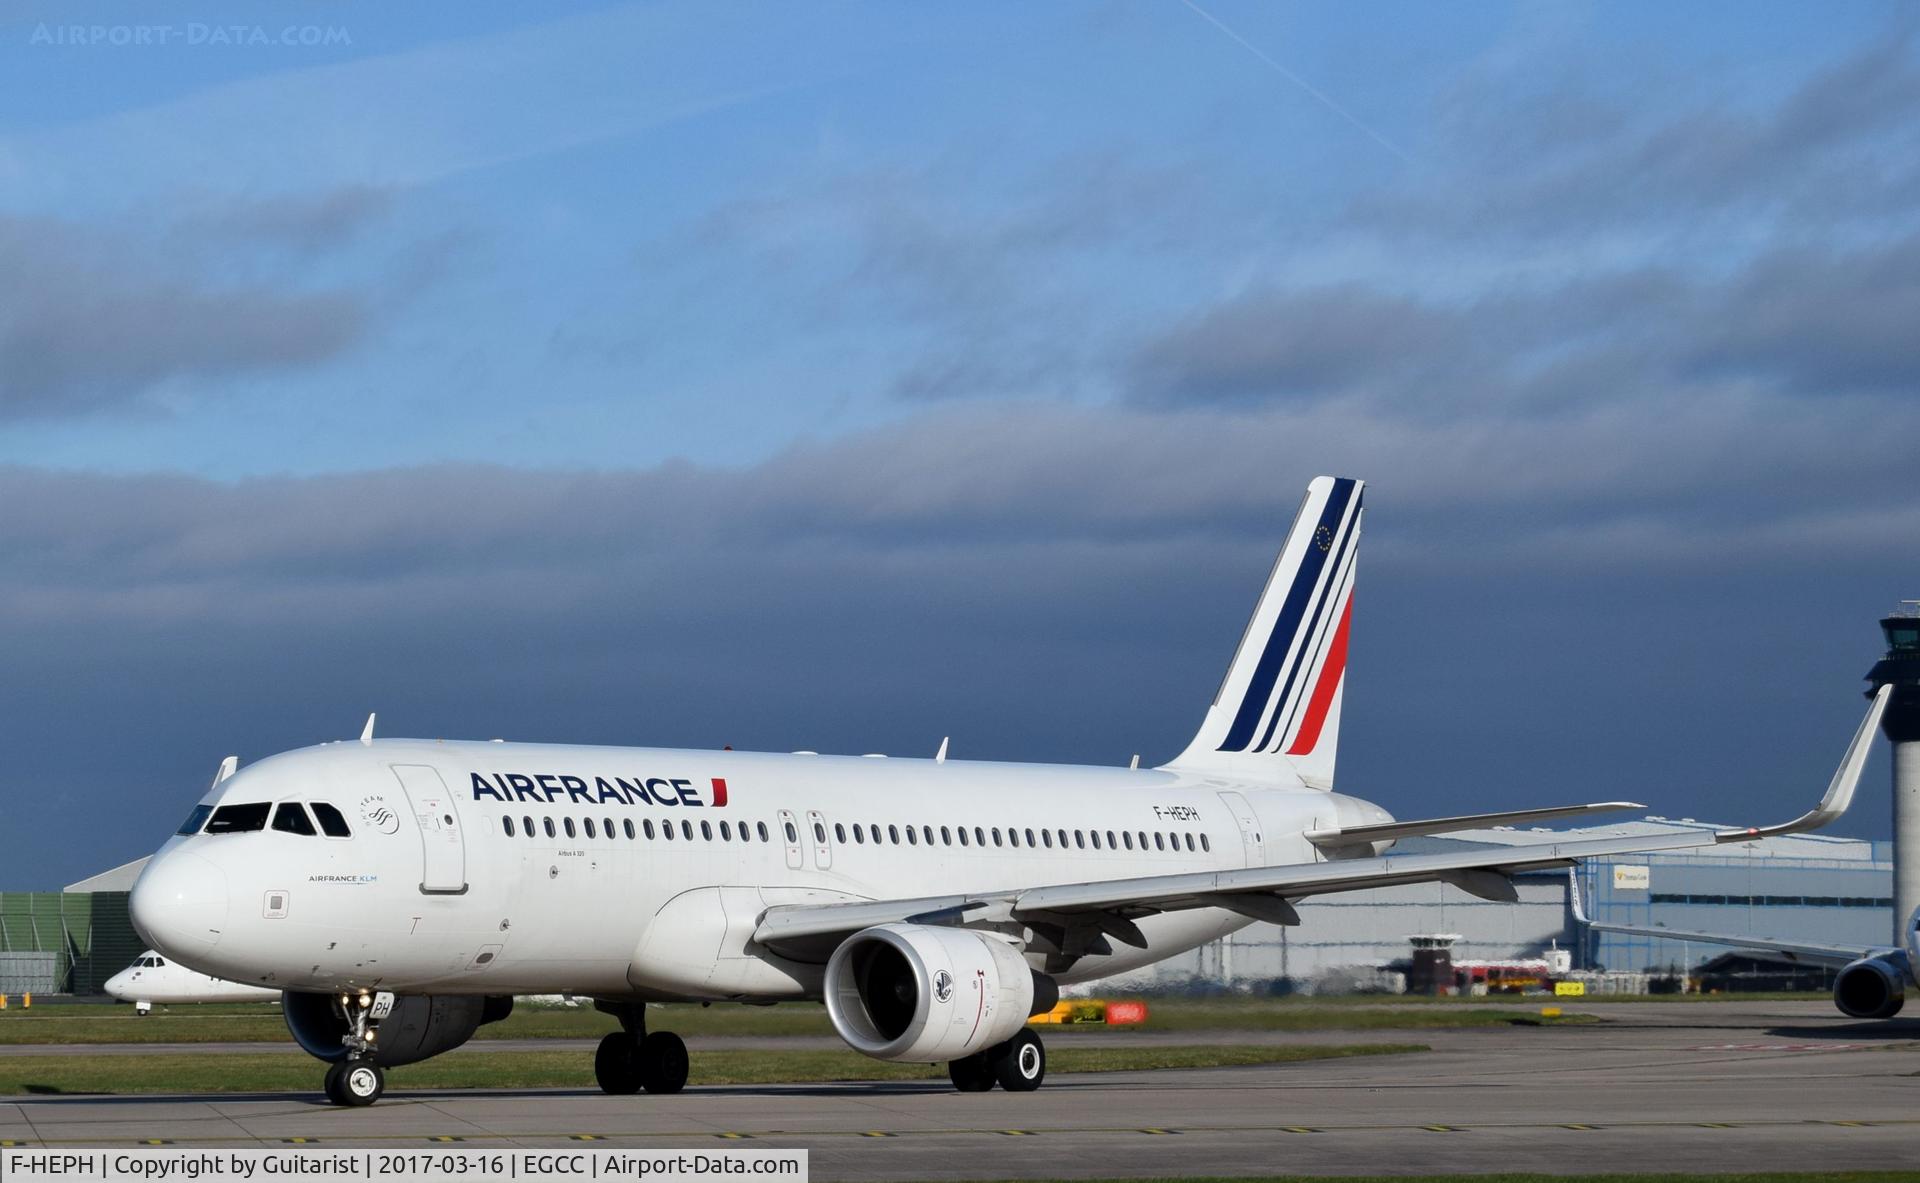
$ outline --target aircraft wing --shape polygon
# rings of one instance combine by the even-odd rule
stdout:
[[[1883,950],[1884,946],[1830,945],[1719,933],[1679,930],[1658,926],[1641,926],[1593,921],[1585,912],[1576,872],[1569,870],[1569,883],[1571,909],[1574,919],[1580,924],[1594,931],[1717,945],[1776,953],[1790,961],[1840,967]]]
[[[1719,831],[1687,830],[1614,838],[1553,841],[1434,854],[1388,855],[1091,882],[1024,887],[962,895],[772,907],[761,917],[754,940],[789,956],[810,959],[842,937],[873,925],[898,921],[959,926],[1015,925],[1096,931],[1086,951],[1101,952],[1098,938],[1109,937],[1139,948],[1147,943],[1133,921],[1147,914],[1213,906],[1275,923],[1298,923],[1292,901],[1313,896],[1403,884],[1443,881],[1483,898],[1511,901],[1517,897],[1509,876],[1520,871],[1569,866],[1583,858],[1684,849],[1747,841],[1819,829],[1845,812],[1854,794],[1890,690],[1884,686],[1874,699],[1818,805],[1799,817],[1776,825]]]

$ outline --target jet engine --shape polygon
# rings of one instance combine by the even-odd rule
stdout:
[[[410,995],[396,998],[391,1012],[377,1026],[373,1062],[386,1068],[420,1061],[456,1048],[470,1039],[480,1025],[505,1019],[512,1011],[513,996],[430,996]],[[303,1050],[324,1061],[346,1060],[349,1051],[343,1042],[350,1028],[338,1005],[337,995],[286,992],[282,1008],[290,1032]]]
[[[1005,1041],[1021,1030],[1030,1014],[1049,1009],[1058,1001],[1058,988],[1052,980],[1033,971],[1013,944],[994,934],[957,928],[891,923],[865,929],[843,942],[831,956],[825,975],[825,1003],[836,1031],[853,1049],[880,1060],[932,1062],[958,1060]]]
[[[1901,1010],[1910,971],[1908,955],[1902,950],[1857,960],[1843,968],[1834,981],[1834,1003],[1842,1013],[1855,1018],[1878,1019],[1890,1018]]]

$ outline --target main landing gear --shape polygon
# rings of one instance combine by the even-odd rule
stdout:
[[[956,1089],[962,1092],[983,1092],[991,1090],[996,1083],[1008,1092],[1023,1092],[1036,1090],[1045,1079],[1046,1053],[1040,1037],[1030,1029],[1023,1029],[1009,1040],[971,1056],[948,1062],[949,1076]]]
[[[689,1058],[684,1042],[672,1032],[646,1032],[644,1005],[596,1002],[596,1008],[620,1018],[623,1030],[605,1035],[596,1051],[594,1061],[595,1078],[603,1092],[612,1095],[630,1095],[642,1090],[654,1094],[673,1094],[683,1090],[689,1071]]]

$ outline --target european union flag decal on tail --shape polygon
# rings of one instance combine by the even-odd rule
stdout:
[[[1323,476],[1313,479],[1257,607],[1199,734],[1174,765],[1215,768],[1250,778],[1331,788],[1349,633],[1357,547],[1361,526],[1364,481]]]

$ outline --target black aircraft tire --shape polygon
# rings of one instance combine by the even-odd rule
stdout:
[[[965,1093],[990,1091],[997,1081],[995,1069],[988,1053],[983,1052],[948,1062],[948,1069],[950,1080],[958,1091]]]
[[[594,1072],[596,1081],[603,1092],[610,1095],[632,1095],[639,1091],[642,1081],[639,1041],[632,1035],[623,1031],[606,1034],[600,1042],[594,1057]]]
[[[1044,1047],[1038,1035],[1029,1029],[1023,1029],[1011,1039],[990,1051],[994,1073],[1002,1087],[1008,1092],[1021,1092],[1032,1091],[1040,1087],[1045,1075],[1046,1059]]]
[[[324,1079],[324,1092],[329,1102],[338,1106],[345,1106],[349,1104],[340,1087],[340,1079],[345,1067],[344,1061],[328,1065]]]
[[[647,1035],[639,1045],[639,1064],[641,1085],[649,1094],[676,1094],[684,1088],[689,1073],[689,1059],[685,1044],[679,1036],[670,1032],[654,1032]]]
[[[376,1102],[384,1092],[384,1072],[378,1065],[366,1060],[354,1060],[341,1064],[337,1088],[344,1104],[351,1107],[369,1106]]]

